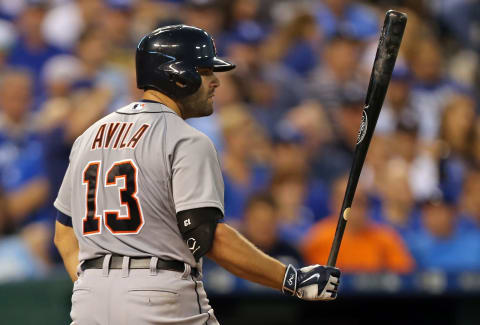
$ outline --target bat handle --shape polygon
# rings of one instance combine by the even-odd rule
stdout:
[[[339,223],[338,221],[337,226],[334,238],[328,259],[327,266],[332,266],[333,268],[336,264],[337,257],[339,252],[340,244],[341,244],[344,232],[350,212],[350,206],[343,206],[341,213],[341,218],[339,218]]]
[[[329,258],[328,256],[327,266],[335,267],[336,263],[337,256],[338,256],[339,247],[337,244],[336,246],[332,246],[332,248],[330,251]]]

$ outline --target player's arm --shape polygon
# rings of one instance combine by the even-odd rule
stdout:
[[[257,283],[277,289],[281,289],[286,267],[280,262],[270,257],[258,249],[235,230],[229,226],[223,223],[217,223],[224,216],[219,209],[211,207],[206,207],[177,212],[177,220],[180,232],[187,245],[197,262],[205,254],[230,272],[238,276]]]
[[[199,208],[178,212],[177,219],[179,229],[187,245],[197,262],[202,256],[206,255],[233,274],[248,280],[279,290],[288,295],[294,295],[307,300],[330,300],[336,297],[340,271],[336,268],[317,265],[308,266],[298,270],[291,265],[286,266],[277,260],[265,254],[234,229],[226,224],[217,222],[224,216],[218,208]]]
[[[217,226],[212,247],[207,256],[232,273],[248,280],[277,289],[281,289],[284,294],[289,295],[294,295],[305,300],[331,300],[336,298],[340,275],[340,271],[333,267],[329,267],[318,265],[312,265],[297,269],[291,265],[285,266],[277,260],[269,256],[262,252],[235,230],[226,224],[222,223]]]
[[[177,221],[180,232],[194,258],[198,261],[200,257],[206,255],[234,274],[241,277],[260,284],[281,290],[286,294],[309,300],[330,300],[335,298],[340,274],[339,269],[317,265],[305,267],[298,270],[291,265],[286,266],[263,253],[232,228],[217,221],[223,218],[223,213],[220,208],[223,204],[223,183],[221,169],[215,149],[208,137],[197,134],[177,142],[172,154],[172,191],[177,213]],[[218,206],[188,209],[192,206],[198,206],[200,202],[208,206]]]
[[[286,266],[279,261],[267,255],[257,248],[243,236],[233,228],[224,223],[218,223],[212,246],[207,256],[225,269],[239,277],[276,289],[281,290],[286,270]]]
[[[77,280],[77,274],[76,270],[79,263],[78,257],[79,249],[78,242],[75,235],[73,228],[69,225],[65,225],[64,222],[60,222],[58,219],[56,222],[55,231],[54,242],[63,260],[66,269],[73,282]]]

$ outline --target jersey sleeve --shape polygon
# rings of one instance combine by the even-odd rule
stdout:
[[[75,142],[72,148],[69,159],[70,161],[69,165],[65,174],[60,188],[56,199],[54,203],[55,208],[62,213],[71,217],[72,216],[71,205],[72,181],[73,181],[72,176],[72,158],[74,154],[74,150],[77,142]]]
[[[197,135],[180,140],[175,147],[172,165],[172,189],[175,208],[177,213],[183,210],[206,207],[217,207],[224,215],[224,185],[220,165],[215,148],[209,138],[204,135]]]

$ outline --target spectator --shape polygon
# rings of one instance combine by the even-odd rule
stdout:
[[[342,104],[342,97],[351,92],[359,93],[366,89],[365,80],[359,70],[359,62],[361,50],[359,43],[353,39],[341,34],[337,34],[330,37],[327,41],[323,50],[322,61],[319,67],[312,72],[308,86],[309,94],[310,97],[320,102],[326,109],[330,111],[338,107]]]
[[[258,193],[252,195],[247,202],[245,208],[245,214],[243,220],[243,233],[254,244],[267,254],[282,261],[286,265],[291,264],[295,266],[302,266],[303,262],[300,254],[295,247],[288,243],[278,230],[279,221],[278,214],[280,211],[272,196],[268,192],[264,194]]]
[[[411,190],[408,175],[408,167],[406,163],[398,159],[393,159],[388,161],[386,167],[378,178],[379,185],[377,194],[381,202],[379,214],[377,220],[387,224],[393,228],[405,239],[413,231],[419,228],[419,217],[414,200],[413,194]]]
[[[393,157],[403,160],[407,164],[408,168],[409,182],[415,201],[420,201],[435,194],[439,189],[439,179],[438,164],[433,153],[423,146],[419,139],[419,128],[416,120],[408,121],[400,121],[393,136],[395,144],[395,149],[393,152]]]
[[[101,27],[108,38],[111,44],[109,56],[109,62],[117,66],[121,69],[125,69],[131,66],[133,60],[133,56],[131,50],[136,44],[137,39],[132,37],[132,28],[134,9],[134,5],[133,0],[107,0],[105,10],[103,14],[105,16],[101,21]]]
[[[463,95],[456,95],[451,97],[449,101],[446,105],[441,120],[439,139],[442,141],[442,151],[439,169],[440,171],[440,182],[442,191],[447,201],[456,203],[459,199],[462,190],[462,186],[468,166],[467,165],[471,159],[470,154],[470,148],[474,139],[475,125],[475,102],[470,98]]]
[[[75,57],[68,55],[60,55],[52,58],[46,63],[42,73],[42,78],[46,87],[48,99],[44,101],[40,109],[35,115],[34,122],[37,130],[41,135],[41,139],[43,143],[44,153],[45,158],[48,162],[45,167],[46,175],[49,181],[51,189],[47,206],[50,207],[49,215],[53,216],[57,213],[53,207],[53,202],[63,179],[62,170],[64,173],[68,165],[68,159],[71,147],[75,138],[85,129],[86,125],[82,124],[96,108],[85,97],[81,105],[89,105],[90,111],[86,114],[79,114],[76,108],[74,98],[72,94],[73,86],[80,78],[83,72],[81,62]]]
[[[30,111],[33,99],[32,94],[32,81],[31,76],[28,72],[21,70],[11,70],[3,73],[0,83],[0,106],[1,112],[0,127],[1,165],[0,169],[2,186],[5,190],[10,203],[9,210],[17,225],[33,220],[38,217],[34,215],[35,210],[41,207],[48,191],[48,186],[44,176],[43,150],[40,140],[39,135],[32,130]]]
[[[223,174],[225,186],[225,218],[230,222],[239,223],[244,213],[244,208],[248,197],[255,192],[266,189],[270,179],[270,170],[268,166],[259,163],[253,160],[253,154],[252,150],[255,137],[259,135],[259,127],[245,109],[241,107],[231,107],[228,109],[223,109],[220,116],[225,144],[225,148],[221,160],[222,160]]]
[[[78,0],[74,1],[65,1],[61,4],[51,8],[47,14],[40,30],[42,31],[49,43],[65,50],[73,50],[81,35],[88,26],[98,26],[103,16],[98,13],[104,13],[105,5],[103,0]]]
[[[424,37],[418,41],[412,49],[408,57],[414,77],[412,91],[412,101],[415,105],[415,110],[418,115],[419,129],[419,135],[421,139],[431,141],[438,136],[442,112],[448,99],[459,87],[450,80],[445,74],[444,67],[445,59],[438,41],[432,37]]]
[[[277,127],[277,131],[273,139],[272,164],[274,174],[272,184],[272,188],[277,188],[279,197],[280,215],[284,217],[280,227],[285,230],[287,238],[292,238],[294,244],[297,244],[305,229],[305,224],[296,230],[294,224],[302,224],[306,221],[309,227],[313,221],[321,219],[329,214],[328,203],[328,190],[326,185],[321,181],[310,176],[311,169],[308,144],[306,136],[300,133],[295,127],[286,120]],[[299,192],[294,190],[289,196],[288,190],[281,190],[293,183],[293,188],[299,186],[303,189]],[[302,219],[305,214],[306,220],[297,220],[297,218]],[[293,236],[293,232],[301,232]],[[295,193],[301,194],[295,198]],[[293,237],[287,234],[291,233]],[[282,196],[286,196],[285,200]]]
[[[409,246],[417,262],[419,268],[424,270],[433,269],[455,272],[459,270],[480,270],[480,235],[478,230],[467,229],[460,227],[456,207],[446,202],[440,198],[435,197],[429,199],[423,204],[422,213],[423,228],[417,232],[409,241]]]
[[[303,139],[302,144],[308,156],[308,160],[310,160],[321,152],[322,148],[333,140],[333,129],[324,107],[318,102],[314,100],[306,100],[299,105],[291,109],[284,118],[284,120],[280,123],[286,123],[296,130],[301,134]]]
[[[367,195],[364,186],[360,181],[357,188],[353,205],[348,215],[348,224],[346,228],[337,261],[337,265],[344,273],[361,272],[388,272],[407,273],[413,270],[414,262],[400,236],[392,229],[385,225],[377,224],[370,219]],[[303,255],[307,263],[323,263],[327,260],[335,232],[337,221],[347,182],[346,176],[337,179],[333,185],[332,194],[333,216],[315,224],[305,237],[303,245]]]
[[[226,12],[228,12],[227,21],[229,27],[234,27],[245,22],[259,21],[261,17],[259,17],[259,12],[261,4],[261,1],[257,0],[235,0],[230,2]]]
[[[17,20],[17,24],[19,32],[19,37],[9,52],[7,60],[8,64],[13,66],[26,68],[30,70],[34,79],[34,84],[35,100],[33,108],[38,108],[41,96],[44,96],[44,88],[41,82],[41,73],[44,65],[48,60],[54,56],[63,53],[60,49],[48,43],[45,39],[41,30],[41,26],[47,11],[47,3],[42,1],[30,2],[20,14]]]
[[[362,172],[363,178],[364,176],[366,186],[370,194],[373,199],[372,202],[374,206],[380,202],[375,199],[381,200],[383,190],[384,178],[387,174],[388,168],[393,158],[394,153],[392,149],[392,142],[394,142],[394,138],[380,134],[377,134],[372,137]],[[374,219],[377,220],[374,215]]]
[[[15,233],[21,235],[3,242],[0,249],[0,265],[4,266],[5,273],[0,274],[0,278],[21,275],[32,275],[38,271],[38,276],[48,267],[50,262],[49,249],[52,242],[52,232],[53,218],[45,204],[49,191],[49,186],[45,172],[43,148],[39,134],[34,131],[30,116],[30,111],[33,100],[32,79],[30,74],[22,70],[10,70],[4,72],[0,80],[0,185],[4,190],[8,214]]]
[[[442,25],[452,36],[452,38],[460,43],[462,47],[470,48],[480,52],[480,40],[475,36],[479,31],[478,22],[480,18],[480,4],[476,1],[461,0],[453,1],[430,1],[432,8]]]
[[[306,205],[308,192],[308,185],[306,175],[299,172],[293,172],[291,171],[287,173],[274,175],[271,186],[271,191],[276,203],[279,208],[279,232],[281,237],[292,245],[299,247],[302,238],[314,223],[316,219],[313,211],[310,207]],[[325,194],[323,193],[322,202],[326,201]],[[316,203],[321,205],[321,201]]]
[[[386,97],[375,129],[376,133],[390,134],[394,133],[398,124],[403,123],[410,123],[413,121],[418,121],[418,114],[415,110],[411,95],[411,78],[410,73],[407,68],[400,66],[397,62],[397,66],[394,70],[389,85]]]
[[[194,26],[203,29],[213,36],[217,44],[215,45],[222,47],[222,38],[225,15],[222,2],[217,0],[186,0],[184,3],[181,17],[180,17],[185,24]]]
[[[131,32],[135,39],[138,39],[144,35],[159,27],[174,24],[181,23],[181,17],[178,16],[185,12],[181,7],[185,1],[183,0],[161,1],[145,1],[134,1],[133,15],[132,19]]]
[[[378,32],[378,19],[375,13],[369,8],[359,3],[361,1],[347,0],[325,0],[316,2],[316,6],[315,11],[318,22],[321,28],[325,33],[328,38],[338,33],[344,33],[357,40],[368,40],[368,39],[376,36]]]
[[[301,76],[306,78],[312,70],[316,67],[318,59],[317,58],[320,51],[321,40],[322,36],[318,30],[314,16],[307,13],[301,13],[292,18],[285,26],[281,26],[279,31],[272,34],[270,38],[266,41],[265,47],[265,56],[271,61],[281,62]]]
[[[362,114],[364,99],[363,92],[352,91],[342,92],[338,99],[340,102],[339,106],[329,111],[334,130],[335,137],[320,150],[312,159],[314,178],[321,180],[327,184],[329,184],[340,175],[344,174],[350,169],[356,144],[357,136]]]
[[[53,201],[60,186],[63,179],[61,171],[65,171],[68,165],[68,159],[71,147],[75,138],[86,126],[82,124],[87,114],[81,116],[76,112],[72,92],[73,86],[79,79],[82,75],[83,71],[80,61],[75,57],[68,55],[59,55],[49,60],[43,69],[42,76],[48,96],[35,116],[35,124],[38,130],[42,135],[42,139],[44,146],[45,156],[49,163],[46,166],[47,175],[52,189],[50,196],[52,210],[51,213],[54,214]],[[69,131],[67,125],[71,126],[71,131]],[[88,104],[87,100],[81,104]],[[95,110],[94,106],[89,109]]]
[[[274,61],[269,61],[263,57],[264,40],[266,36],[265,32],[260,26],[253,24],[243,24],[231,32],[226,40],[226,53],[237,64],[236,75],[242,79],[242,83],[249,106],[250,112],[261,125],[272,135],[276,125],[291,108],[297,105],[304,96],[305,89],[302,79],[292,71],[285,66]]]
[[[80,90],[89,93],[99,91],[104,92],[109,101],[105,111],[101,114],[108,112],[107,108],[120,107],[128,102],[128,82],[125,71],[120,70],[116,67],[108,66],[107,61],[109,56],[111,43],[103,30],[91,27],[87,29],[80,37],[76,46],[75,52],[81,63],[82,73],[82,77],[74,85],[74,90]],[[95,115],[94,120],[99,117],[98,112],[89,109],[88,111]],[[87,110],[82,113],[86,114]]]

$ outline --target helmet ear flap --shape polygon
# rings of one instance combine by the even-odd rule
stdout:
[[[187,96],[192,94],[197,91],[200,87],[201,83],[201,77],[194,67],[189,66],[183,62],[172,62],[174,63],[169,63],[160,68],[163,72],[167,74],[169,82],[175,96],[175,97],[179,98]]]

